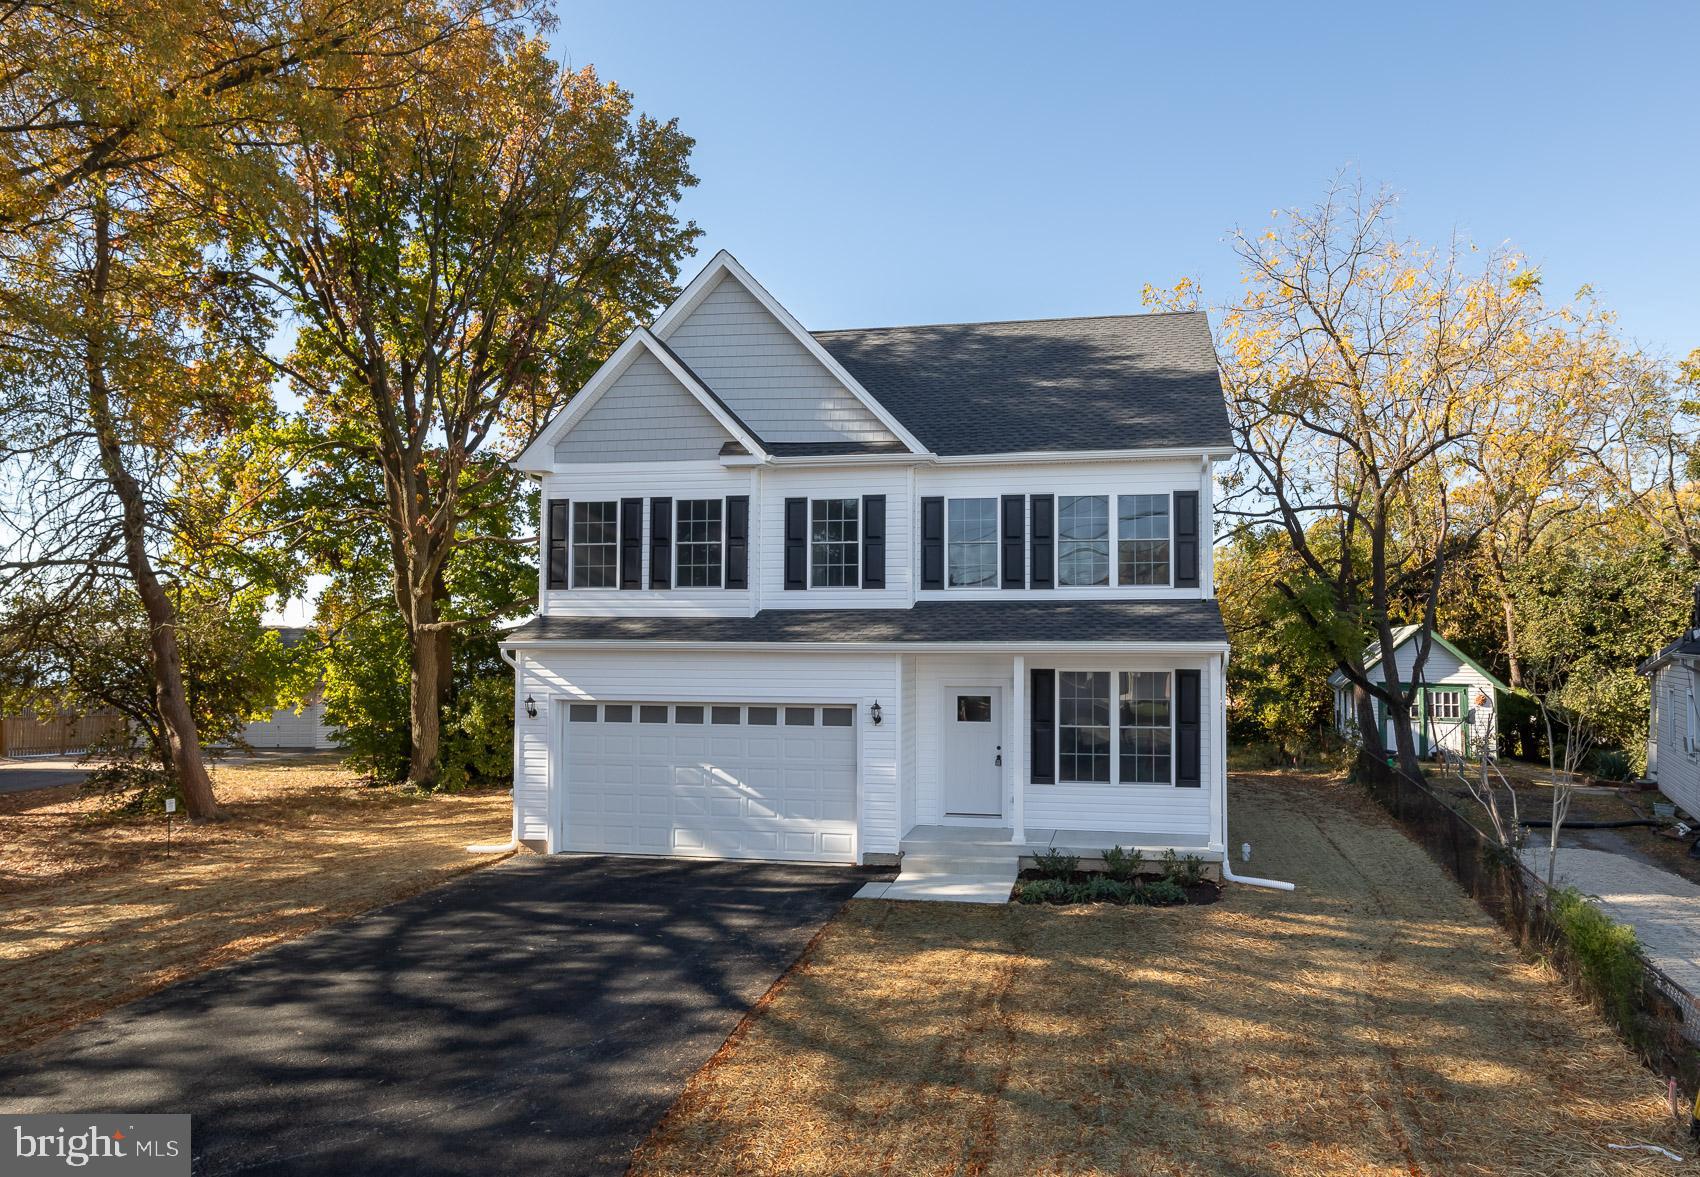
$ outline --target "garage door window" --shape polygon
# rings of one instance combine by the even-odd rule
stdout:
[[[741,708],[734,706],[714,706],[711,710],[711,721],[717,725],[738,725],[741,720]]]
[[[628,723],[632,722],[633,708],[629,705],[617,705],[609,704],[604,709],[604,718],[607,723]]]
[[[704,707],[697,705],[680,705],[675,708],[675,720],[681,724],[702,724],[704,719]]]
[[[778,717],[777,708],[766,706],[753,706],[748,709],[748,723],[757,726],[776,726]]]
[[[575,723],[586,722],[596,722],[598,709],[595,704],[572,704],[570,708],[570,720]]]
[[[787,726],[815,726],[815,710],[811,707],[786,707],[785,721]]]
[[[823,708],[822,713],[822,721],[824,726],[831,727],[848,727],[852,725],[853,716],[851,708]]]
[[[647,724],[664,724],[668,722],[669,708],[664,705],[642,705],[640,709],[640,722]]]

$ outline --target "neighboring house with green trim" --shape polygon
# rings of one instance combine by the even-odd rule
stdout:
[[[1419,756],[1427,758],[1443,747],[1454,754],[1475,759],[1485,747],[1492,754],[1497,745],[1498,694],[1510,693],[1508,686],[1442,635],[1433,632],[1421,677],[1423,688],[1411,710]],[[1422,626],[1408,625],[1394,630],[1394,662],[1397,683],[1411,682]],[[1338,670],[1328,679],[1334,695],[1336,728],[1350,739],[1356,734],[1356,717],[1351,682]],[[1364,664],[1370,678],[1385,684],[1387,660],[1383,658],[1378,642],[1365,649]],[[1376,702],[1384,746],[1392,747],[1394,736],[1384,703]]]

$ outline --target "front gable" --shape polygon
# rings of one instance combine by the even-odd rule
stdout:
[[[729,272],[713,285],[688,314],[671,324],[664,338],[669,347],[765,441],[776,443],[854,443],[899,444],[893,433],[745,287]]]
[[[732,435],[652,353],[640,350],[583,416],[554,444],[554,459],[560,463],[715,460]]]

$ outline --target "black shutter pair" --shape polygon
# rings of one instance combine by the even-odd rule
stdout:
[[[1056,671],[1052,669],[1035,669],[1030,672],[1030,781],[1034,784],[1056,784]],[[1182,787],[1201,787],[1201,671],[1194,669],[1175,670],[1176,720],[1176,785]]]
[[[1002,495],[1000,533],[1000,586],[1005,589],[1024,589],[1027,585],[1027,500],[1025,495]],[[946,588],[945,501],[944,497],[929,497],[921,499],[921,571],[920,586],[924,591]],[[1033,495],[1032,500],[1032,588],[1051,588],[1054,582],[1054,495]]]
[[[862,589],[882,589],[886,587],[886,498],[882,495],[862,496],[860,537],[862,555],[861,584]],[[808,586],[809,534],[809,499],[805,497],[786,498],[784,505],[784,589],[789,590],[805,590]]]

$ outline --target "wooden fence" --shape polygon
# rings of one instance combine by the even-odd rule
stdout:
[[[1588,991],[1582,972],[1553,913],[1545,883],[1513,855],[1445,802],[1428,784],[1371,757],[1359,755],[1355,777],[1413,839],[1489,913],[1507,929],[1525,952],[1548,960],[1575,988]],[[1648,960],[1641,958],[1642,981],[1626,1012],[1604,1011],[1623,1037],[1660,1075],[1674,1077],[1691,1099],[1700,1085],[1700,995],[1691,994]]]
[[[27,715],[0,718],[0,756],[63,755],[86,752],[100,738],[124,730],[124,719],[115,712],[99,712],[87,715],[62,715],[46,717]]]

